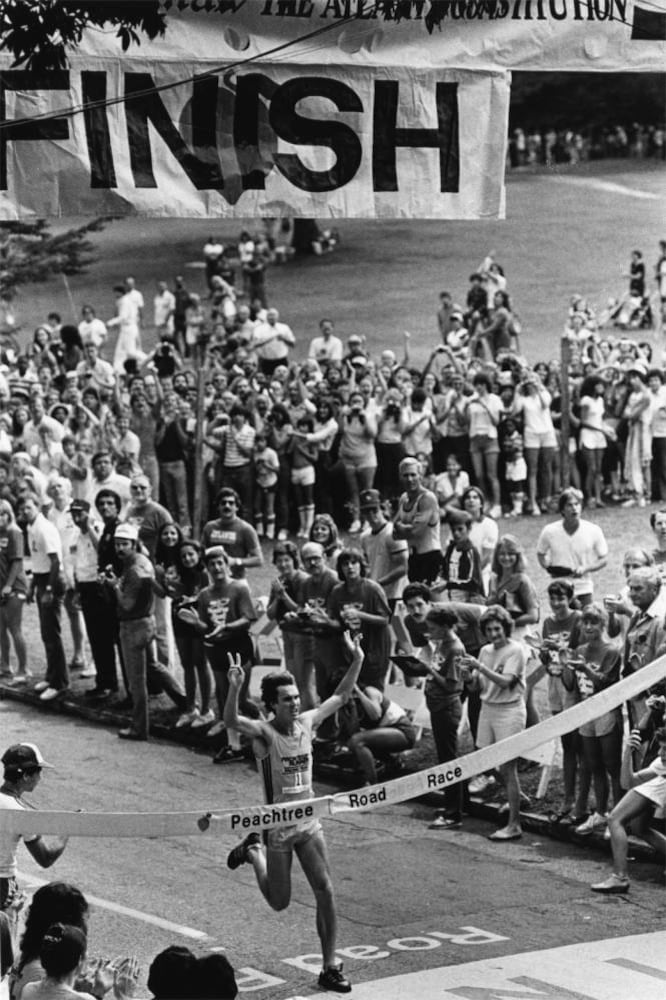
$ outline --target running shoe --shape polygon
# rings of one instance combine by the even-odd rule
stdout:
[[[246,838],[229,853],[227,859],[227,865],[229,869],[234,870],[248,862],[248,852],[250,848],[261,845],[261,838],[258,833],[252,832],[246,836]]]
[[[34,685],[33,690],[36,694],[44,691],[48,689],[49,685],[46,679],[38,682]]]
[[[496,779],[491,775],[480,774],[469,782],[468,790],[471,795],[476,795],[481,794],[496,783]]]
[[[456,830],[462,828],[462,820],[458,817],[440,814],[436,816],[434,820],[428,825],[428,829],[441,830]]]
[[[192,724],[199,715],[198,709],[194,709],[192,710],[183,712],[178,718],[175,724],[175,729],[183,728]]]
[[[45,702],[53,700],[61,694],[60,690],[48,686],[40,693],[40,700]]]
[[[210,725],[215,721],[215,714],[211,708],[207,712],[199,714],[192,723],[192,728],[199,728]]]
[[[223,746],[214,756],[212,762],[215,764],[223,764],[245,760],[245,755],[243,751],[239,749],[235,749],[229,746]]]
[[[585,821],[575,828],[575,833],[582,835],[590,835],[595,831],[605,827],[607,823],[606,818],[597,812],[593,812]]]
[[[320,973],[318,980],[318,984],[320,989],[341,993],[347,993],[351,992],[352,986],[350,981],[344,976],[342,963],[337,966],[329,966]]]
[[[626,894],[629,890],[630,886],[628,877],[619,875],[612,873],[606,880],[589,886],[593,892],[604,894]]]

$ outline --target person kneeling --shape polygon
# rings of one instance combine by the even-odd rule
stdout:
[[[592,891],[605,894],[622,894],[628,892],[630,885],[627,871],[628,838],[629,828],[649,844],[661,855],[662,859],[666,859],[666,837],[650,826],[656,810],[662,811],[666,805],[666,728],[661,728],[654,733],[659,743],[660,753],[647,767],[635,773],[632,766],[632,753],[641,749],[643,738],[639,729],[632,730],[623,752],[621,776],[621,785],[629,789],[609,814],[608,821],[614,865],[614,871],[607,879],[591,886]]]

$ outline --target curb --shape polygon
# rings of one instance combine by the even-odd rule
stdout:
[[[94,708],[68,696],[49,702],[47,707],[41,702],[39,696],[28,689],[19,689],[0,683],[0,699],[29,705],[47,711],[118,729],[126,725],[128,721],[128,714],[101,707]],[[521,811],[521,826],[528,832],[578,846],[592,845],[606,854],[610,854],[610,844],[601,833],[594,833],[588,836],[577,835],[572,827],[551,823],[545,814]],[[209,752],[215,745],[215,740],[207,739],[205,733],[197,734],[187,727],[177,730],[172,726],[152,721],[149,735],[195,750],[205,750]],[[500,805],[486,802],[480,797],[466,797],[464,811],[469,816],[498,824],[500,820]],[[314,770],[317,775],[336,779],[343,787],[356,781],[356,772],[329,764],[322,767],[315,760]],[[630,837],[630,846],[633,858],[645,862],[659,861],[657,853],[643,841]],[[411,800],[432,809],[443,808],[445,800],[442,792],[428,792]]]

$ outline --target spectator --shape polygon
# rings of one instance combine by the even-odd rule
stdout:
[[[0,672],[4,681],[14,684],[25,684],[33,677],[27,663],[27,651],[22,629],[23,608],[25,603],[28,588],[24,565],[24,545],[23,534],[17,526],[12,506],[7,499],[0,499]],[[17,671],[12,671],[10,664],[10,635],[12,640],[17,661]]]
[[[119,578],[110,570],[105,575],[105,583],[115,593],[120,627],[120,643],[132,699],[132,722],[130,727],[119,730],[118,735],[122,740],[147,741],[149,734],[149,712],[147,683],[149,667],[152,677],[173,700],[182,713],[186,708],[186,697],[169,671],[151,658],[149,648],[157,635],[153,610],[153,588],[154,570],[148,558],[138,550],[138,529],[132,524],[120,524],[114,531],[115,550],[123,567]]]
[[[57,529],[41,514],[35,497],[27,496],[22,501],[20,509],[21,518],[26,524],[33,571],[32,580],[27,595],[27,601],[36,600],[39,617],[41,636],[46,656],[46,676],[33,687],[39,693],[41,701],[51,701],[69,687],[69,675],[62,641],[61,618],[65,587],[64,581],[62,543]]]
[[[479,653],[478,658],[465,655],[463,662],[467,669],[467,685],[480,688],[482,705],[477,739],[480,747],[488,746],[521,732],[526,724],[525,689],[525,651],[523,645],[511,639],[513,623],[507,611],[497,605],[487,609],[481,620],[481,626],[488,641]],[[509,811],[506,825],[490,835],[490,839],[500,841],[521,839],[520,812],[521,793],[516,760],[500,765],[499,770],[506,789]]]
[[[390,610],[383,589],[373,580],[367,579],[367,567],[362,553],[351,549],[343,549],[338,558],[337,569],[340,582],[332,591],[328,600],[328,610],[330,618],[341,623],[341,630],[349,630],[352,634],[361,633],[361,647],[364,653],[364,660],[359,682],[383,691],[389,666],[390,640],[389,628]]]
[[[285,667],[293,675],[300,694],[302,709],[306,711],[315,707],[317,700],[313,654],[313,635],[303,627],[303,616],[298,614],[303,602],[303,590],[308,576],[300,567],[298,551],[293,542],[276,543],[272,558],[279,576],[272,582],[266,612],[269,618],[280,625],[282,632]]]
[[[591,574],[599,571],[607,564],[608,546],[600,527],[581,518],[582,494],[573,487],[561,492],[558,502],[558,509],[563,518],[560,522],[548,525],[542,530],[537,543],[537,557],[540,564],[552,577],[569,578],[573,581],[575,596],[583,606],[591,603],[593,590]]]
[[[350,699],[339,713],[342,737],[346,739],[360,769],[366,786],[377,784],[378,775],[375,757],[384,761],[394,754],[398,754],[413,748],[416,740],[415,730],[405,710],[380,690],[370,685],[361,686],[358,682],[354,687]]]
[[[406,540],[409,547],[408,574],[410,582],[418,581],[428,583],[433,581],[438,577],[441,566],[440,527],[439,505],[435,496],[430,490],[425,489],[422,483],[422,475],[418,461],[414,458],[406,458],[401,461],[399,469],[402,482],[405,490],[400,499],[394,520],[393,531],[394,538]]]
[[[615,805],[620,799],[620,764],[622,740],[622,709],[617,708],[603,714],[580,727],[579,731],[586,768],[593,782],[595,797],[595,811],[575,829],[578,834],[589,834],[606,825],[609,791],[609,777]],[[582,610],[581,629],[583,642],[572,655],[565,657],[563,668],[563,683],[570,688],[575,685],[579,700],[585,700],[618,680],[621,660],[621,655],[605,634],[608,616],[601,604],[589,604]]]
[[[195,606],[181,608],[178,614],[179,620],[190,626],[203,638],[205,651],[215,679],[215,688],[219,714],[221,719],[229,689],[228,676],[230,657],[238,661],[244,672],[244,683],[240,694],[247,714],[255,714],[256,708],[247,698],[250,672],[254,658],[254,651],[249,632],[250,627],[257,617],[249,586],[245,580],[232,579],[229,574],[229,561],[224,548],[218,544],[205,550],[205,564],[211,583],[199,592]],[[244,759],[238,732],[227,730],[228,743],[215,754],[212,762],[221,764]]]
[[[462,716],[463,672],[462,664],[465,648],[456,633],[457,615],[448,607],[431,607],[426,612],[425,620],[430,656],[427,665],[428,671],[425,684],[425,697],[430,716],[438,763],[443,764],[458,757],[458,730]],[[445,807],[437,812],[429,829],[459,829],[462,824],[462,808],[463,786],[459,783],[444,787]]]

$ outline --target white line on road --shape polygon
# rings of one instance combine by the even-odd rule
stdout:
[[[208,939],[210,935],[186,925],[177,924],[154,915],[142,912],[86,893],[86,898],[89,903],[99,908],[149,924],[190,939],[202,941]],[[39,886],[48,884],[48,880],[31,875],[20,874],[21,879],[30,885]]]
[[[630,187],[613,182],[587,178],[566,177],[558,176],[542,176],[540,179],[579,187],[590,188],[607,193],[617,194],[647,200],[661,200],[659,195],[654,193]]]

